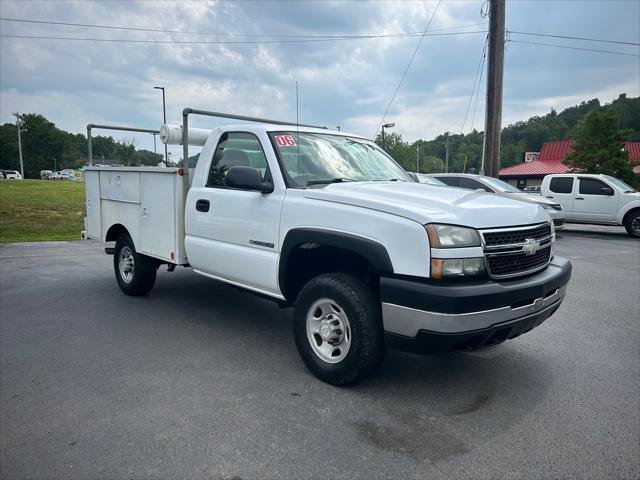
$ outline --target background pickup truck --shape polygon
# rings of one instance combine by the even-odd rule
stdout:
[[[484,348],[518,336],[541,324],[561,306],[572,270],[567,259],[553,256],[554,226],[542,207],[486,193],[417,183],[376,144],[354,134],[238,116],[249,123],[223,126],[210,131],[188,129],[188,114],[235,117],[231,115],[185,109],[182,127],[163,126],[160,137],[166,142],[182,143],[187,157],[189,144],[204,146],[194,172],[180,168],[90,167],[86,169],[87,236],[115,243],[114,268],[117,281],[124,294],[143,295],[152,290],[160,264],[190,266],[195,272],[273,299],[285,307],[294,306],[294,335],[299,354],[311,372],[324,381],[340,386],[353,382],[374,371],[388,346],[420,353],[446,353]]]
[[[567,222],[609,225],[623,225],[630,236],[640,239],[640,193],[619,179],[606,175],[582,174],[555,174],[544,177],[541,189],[542,196],[561,204],[565,213]]]

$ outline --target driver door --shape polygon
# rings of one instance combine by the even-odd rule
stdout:
[[[270,194],[227,187],[226,178],[229,169],[235,166],[251,166],[261,170],[264,179],[269,179],[271,175],[269,165],[259,138],[251,132],[225,132],[219,139],[209,169],[206,184],[202,187],[194,187],[190,190],[186,207],[189,224],[186,242],[189,261],[194,269],[209,276],[223,279],[264,293],[279,294],[277,283],[277,270],[279,246],[278,242],[280,215],[285,190],[277,185]]]

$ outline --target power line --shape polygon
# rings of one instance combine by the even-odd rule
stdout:
[[[436,13],[442,1],[443,0],[439,0],[420,39],[407,65],[390,101],[374,134],[372,138],[376,137],[378,131],[381,127],[392,104],[407,74],[418,51],[424,39]]]
[[[546,37],[575,40],[606,43],[628,45],[636,46],[640,46],[640,43],[613,40],[603,39],[590,38],[586,37],[579,37],[562,35],[550,34],[546,34],[530,32],[522,32],[510,30],[508,32],[513,34],[533,36]]]
[[[486,53],[487,44],[488,40],[488,36],[484,44],[475,74],[472,91],[469,100],[461,129],[460,133],[462,134],[467,120],[470,109],[471,104],[473,100],[474,94],[476,90],[476,84],[480,82],[478,82],[478,78],[480,73],[481,65],[483,66]],[[479,90],[479,84],[478,88]]]
[[[636,57],[640,57],[640,55],[622,52],[594,49],[585,48],[569,46],[554,44],[521,41],[513,40],[509,40],[509,42],[514,43],[527,44],[532,45],[552,47],[593,52],[612,54],[627,56]]]
[[[0,37],[9,38],[34,39],[57,40],[82,41],[129,43],[158,44],[267,44],[310,43],[372,39],[387,38],[389,35],[373,35],[354,37],[345,37],[317,38],[281,40],[176,40],[134,39],[120,39],[89,37],[62,37],[43,35],[28,35],[0,34]],[[423,35],[406,34],[401,38],[406,38],[416,36],[449,36],[486,33],[486,31],[471,31],[467,32],[431,33]]]
[[[241,37],[258,38],[262,37],[279,38],[364,38],[373,36],[368,34],[360,35],[333,35],[311,34],[251,34],[229,33],[220,33],[196,31],[190,31],[147,28],[119,26],[111,25],[78,23],[70,22],[54,21],[0,17],[0,20],[10,22],[53,25],[118,30],[147,32],[179,34],[204,35],[231,37]],[[381,35],[372,35],[376,37],[415,36],[421,36],[423,32],[401,32]],[[481,22],[477,23],[432,30],[432,32],[436,32],[466,28],[474,26],[484,25],[488,22]]]
[[[475,103],[470,126],[470,131],[473,131],[473,127],[475,119],[477,107],[478,107],[478,102],[480,94],[482,83],[482,78],[485,63],[486,59],[486,53],[483,57],[482,63],[476,96],[476,101]]]

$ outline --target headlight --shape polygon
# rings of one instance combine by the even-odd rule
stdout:
[[[431,259],[431,278],[438,279],[466,276],[475,276],[485,274],[484,258],[465,258],[463,259]]]
[[[552,208],[551,206],[545,203],[539,203],[539,205],[543,208],[547,210]]]
[[[445,248],[468,247],[480,246],[480,239],[476,230],[468,228],[450,225],[434,224],[430,224],[426,227],[432,248]]]

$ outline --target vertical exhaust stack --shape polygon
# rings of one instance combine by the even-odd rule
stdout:
[[[159,136],[162,143],[169,145],[183,145],[183,138],[182,125],[163,124],[160,128]],[[194,128],[188,128],[188,144],[191,146],[203,146],[213,130]]]

